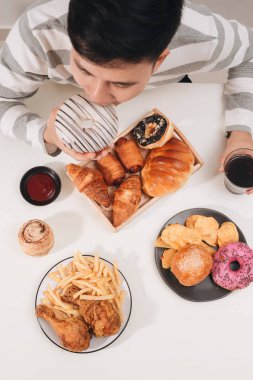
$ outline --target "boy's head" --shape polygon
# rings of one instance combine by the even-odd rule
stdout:
[[[128,99],[136,95],[143,90],[152,72],[156,70],[168,54],[167,47],[179,26],[182,10],[183,0],[70,0],[68,19],[68,31],[73,47],[71,60],[72,72],[77,82],[84,88],[91,100],[100,103],[120,102]],[[93,98],[90,90],[86,85],[87,81],[78,75],[79,70],[106,83],[110,83],[122,85],[120,90],[129,88],[128,84],[133,82],[135,87],[137,81],[137,87],[127,95],[109,94],[110,88],[102,88],[105,96]],[[134,67],[138,69],[138,78],[132,75],[134,71]],[[132,73],[124,77],[124,73],[128,74],[129,68]],[[102,73],[98,70],[103,69]]]

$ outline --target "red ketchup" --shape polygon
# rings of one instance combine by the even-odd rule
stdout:
[[[56,185],[54,180],[49,174],[45,173],[39,173],[31,176],[28,180],[26,184],[26,190],[30,198],[33,200],[40,202],[46,201],[50,199],[54,196],[56,189]]]

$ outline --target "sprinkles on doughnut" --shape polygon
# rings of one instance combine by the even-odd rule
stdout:
[[[116,137],[118,130],[118,119],[115,107],[112,105],[105,107],[90,102],[80,94],[76,94],[65,101],[61,106],[57,113],[55,124],[58,137],[62,140],[65,145],[78,152],[97,152],[109,146]]]
[[[249,246],[244,243],[238,242],[234,242],[222,247],[214,254],[213,259],[212,276],[215,283],[224,288],[230,290],[241,289],[247,287],[253,280],[253,250]]]

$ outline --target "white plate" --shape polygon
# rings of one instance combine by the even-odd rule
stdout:
[[[88,350],[76,353],[89,353],[98,351],[108,346],[114,342],[122,333],[125,329],[128,323],[131,314],[132,304],[132,298],[130,288],[126,279],[123,274],[119,270],[122,280],[122,288],[125,292],[125,296],[124,301],[122,307],[123,320],[120,329],[118,333],[112,336],[104,337],[98,337],[92,336]],[[73,260],[73,256],[60,261],[56,264],[47,272],[43,278],[40,283],[36,294],[35,303],[35,309],[41,302],[42,298],[44,298],[43,292],[46,290],[49,284],[53,289],[57,284],[51,279],[47,276],[52,272],[55,271],[57,266],[61,263],[66,264]],[[48,322],[41,318],[37,318],[40,327],[49,340],[59,347],[67,351],[72,352],[65,348],[62,344],[59,338],[54,331],[51,326]],[[112,263],[100,257],[104,261],[112,267]],[[90,255],[82,255],[85,256],[92,256]]]

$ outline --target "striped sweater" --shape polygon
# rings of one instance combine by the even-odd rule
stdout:
[[[0,54],[0,129],[5,134],[47,151],[43,138],[46,121],[25,106],[25,99],[33,95],[47,78],[55,82],[63,84],[75,84],[70,68],[70,55],[71,43],[67,33],[67,15],[69,0],[39,0],[28,8],[14,25],[7,38]],[[226,131],[240,130],[252,133],[253,129],[253,30],[242,25],[235,20],[229,21],[218,15],[210,12],[205,6],[193,4],[187,1],[184,7],[181,24],[169,46],[171,53],[155,73],[151,77],[147,88],[152,88],[179,81],[185,74],[198,73],[228,69],[228,79],[225,86],[226,122]]]

